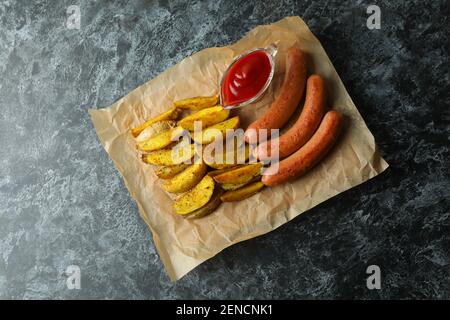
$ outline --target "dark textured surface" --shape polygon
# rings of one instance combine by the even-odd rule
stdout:
[[[449,140],[450,118],[449,7],[446,1],[377,1],[382,13],[381,30],[367,30],[366,9],[370,1],[212,1],[208,3],[197,1],[75,1],[81,8],[81,30],[70,30],[64,27],[66,9],[72,1],[0,1],[0,298],[379,298],[450,298],[450,159]],[[237,40],[256,25],[273,22],[290,15],[301,15],[323,44],[391,167],[379,177],[330,200],[268,235],[233,246],[200,266],[176,283],[170,282],[155,251],[150,235],[119,175],[98,141],[87,112],[91,106],[106,106],[183,58],[203,48],[228,44]],[[65,273],[67,265],[80,265],[82,277],[81,290],[67,290]],[[382,272],[382,290],[366,289],[366,266],[378,264]]]

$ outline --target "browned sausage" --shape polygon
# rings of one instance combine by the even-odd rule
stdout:
[[[324,117],[318,129],[311,139],[306,144],[293,154],[279,163],[277,168],[277,164],[271,166],[263,173],[262,182],[267,186],[272,186],[283,183],[300,176],[304,174],[318,163],[327,153],[332,147],[336,141],[342,127],[343,119],[342,115],[335,111],[328,111]]]
[[[256,141],[257,137],[257,131],[260,129],[280,129],[289,119],[298,105],[303,95],[306,78],[306,63],[304,53],[298,48],[293,47],[289,49],[286,55],[286,71],[283,84],[280,93],[263,116],[251,124],[247,129],[245,136],[245,140],[248,142]]]
[[[268,142],[263,142],[255,149],[253,154],[255,158],[262,160],[267,160],[271,158],[272,154],[271,149],[271,145],[278,145],[279,150],[278,155],[279,159],[285,158],[295,152],[309,140],[317,129],[324,114],[325,110],[325,87],[323,79],[317,75],[312,75],[307,79],[305,104],[299,117],[295,124],[284,134],[279,137]]]

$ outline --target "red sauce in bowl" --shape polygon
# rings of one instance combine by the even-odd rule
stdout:
[[[266,84],[271,72],[271,61],[267,52],[259,50],[250,53],[237,60],[232,66],[224,78],[222,84],[222,104],[225,106],[232,106],[240,104],[256,96],[263,88]]]

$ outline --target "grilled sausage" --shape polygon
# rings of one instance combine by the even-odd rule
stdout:
[[[271,145],[278,145],[279,150],[278,155],[279,159],[285,158],[295,152],[309,140],[317,129],[324,114],[325,110],[325,87],[323,79],[317,75],[312,75],[307,79],[305,104],[299,117],[295,124],[284,134],[279,137],[268,142],[263,142],[255,149],[253,154],[255,158],[262,160],[269,160],[272,156]]]
[[[292,155],[278,163],[268,168],[263,174],[262,181],[266,186],[272,186],[283,183],[300,176],[304,174],[313,167],[325,156],[335,143],[342,127],[343,119],[342,115],[335,111],[328,111],[324,117],[317,131],[307,143]]]
[[[286,55],[286,71],[283,84],[280,93],[263,116],[251,124],[247,129],[245,136],[245,140],[248,142],[253,142],[257,141],[258,129],[280,129],[289,119],[298,105],[303,95],[306,78],[306,67],[305,54],[298,48],[293,47],[289,49]]]

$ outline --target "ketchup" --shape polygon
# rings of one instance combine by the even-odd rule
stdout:
[[[226,106],[238,105],[252,98],[258,94],[265,85],[271,73],[271,63],[268,55],[265,51],[259,50],[250,53],[237,60],[231,68],[223,80],[222,87],[222,103]]]

